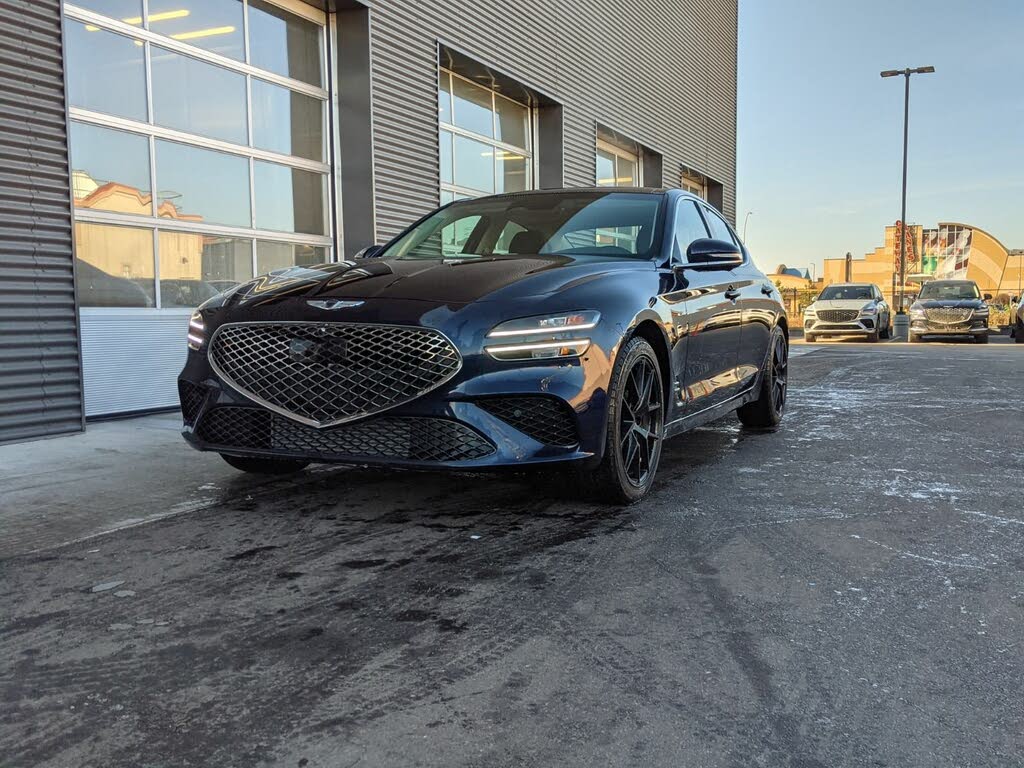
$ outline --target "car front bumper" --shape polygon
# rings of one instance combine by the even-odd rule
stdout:
[[[988,318],[972,318],[962,322],[950,324],[940,323],[923,318],[911,318],[910,331],[916,335],[923,336],[927,335],[946,336],[977,336],[989,334]]]
[[[191,352],[178,382],[184,423],[182,433],[188,443],[199,450],[238,456],[309,460],[315,462],[419,468],[480,469],[565,462],[596,462],[603,450],[607,401],[606,358],[601,354],[559,362],[509,365],[479,355],[468,361],[456,378],[406,404],[339,425],[321,428],[304,424],[262,406],[220,379],[212,369],[203,350]]]
[[[869,335],[875,332],[877,319],[873,317],[862,317],[852,321],[844,322],[827,322],[818,318],[804,318],[804,333],[823,336],[842,335]]]

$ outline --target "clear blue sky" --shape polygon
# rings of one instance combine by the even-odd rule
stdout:
[[[937,73],[911,77],[908,221],[933,226],[940,221],[968,222],[989,232],[1009,248],[1024,248],[1024,0],[739,0],[738,165],[737,225],[740,231],[748,209],[747,243],[762,267],[816,265],[820,276],[822,258],[854,253],[855,258],[882,244],[884,226],[899,218],[902,151],[903,77],[881,79],[880,70],[933,65]]]

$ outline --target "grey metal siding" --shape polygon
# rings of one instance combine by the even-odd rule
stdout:
[[[612,128],[664,156],[664,185],[675,186],[682,165],[699,170],[724,185],[724,211],[731,220],[735,218],[737,0],[655,0],[626,4],[613,0],[520,0],[514,4],[504,0],[371,0],[377,240],[387,238],[438,203],[438,164],[436,105],[437,44],[454,48],[562,104],[564,124],[564,180],[570,186],[594,184],[596,124]]]
[[[0,442],[81,430],[83,426],[80,360],[75,298],[61,22],[59,0],[0,0]]]

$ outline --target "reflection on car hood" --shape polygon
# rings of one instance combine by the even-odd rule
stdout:
[[[226,306],[247,305],[272,303],[284,298],[363,300],[378,298],[420,300],[457,305],[473,302],[554,293],[579,282],[622,270],[655,269],[652,261],[590,256],[534,256],[461,257],[450,259],[365,259],[306,267],[297,267],[260,277],[238,288],[223,299]]]

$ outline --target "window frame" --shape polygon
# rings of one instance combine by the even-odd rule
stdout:
[[[443,181],[440,165],[438,175],[438,204],[444,204],[444,193],[450,193],[455,200],[467,197],[477,197],[493,194],[503,194],[496,191],[499,170],[497,150],[514,153],[525,157],[529,178],[525,187],[526,191],[536,189],[538,172],[536,147],[537,131],[537,113],[535,108],[511,98],[444,67],[438,66],[437,93],[441,93],[442,82],[448,78],[449,110],[449,121],[445,122],[438,116],[438,132],[439,162],[441,157],[440,150],[443,131],[452,134],[451,171],[452,182]],[[457,135],[491,146],[496,153],[492,159],[495,191],[486,191],[457,184],[457,163],[455,157],[454,139]],[[491,94],[491,105],[492,136],[487,136],[455,125],[454,79],[459,79]],[[526,136],[528,147],[520,147],[494,138],[498,133],[497,99],[503,99],[527,110],[527,125]]]
[[[595,144],[595,162],[594,166],[595,172],[595,185],[600,187],[629,189],[640,188],[644,187],[642,155],[640,151],[633,151],[614,143],[598,138]],[[597,176],[597,150],[614,155],[614,170],[616,183],[611,185],[601,185]],[[636,184],[629,186],[623,186],[618,183],[619,177],[618,163],[620,159],[632,161],[636,168]]]
[[[154,309],[161,309],[159,232],[177,232],[251,240],[253,275],[257,274],[257,241],[272,241],[298,246],[324,247],[328,260],[336,259],[335,220],[333,213],[338,207],[340,193],[335,183],[335,171],[332,165],[336,126],[330,97],[331,73],[328,65],[329,53],[330,20],[327,14],[295,0],[266,0],[286,11],[319,25],[321,70],[325,78],[324,87],[317,86],[249,65],[249,2],[243,0],[243,38],[245,49],[243,62],[152,31],[148,27],[148,3],[143,2],[143,22],[137,26],[76,5],[71,1],[63,5],[62,18],[133,39],[142,46],[146,96],[146,120],[138,120],[68,105],[68,122],[118,130],[147,138],[149,146],[149,180],[152,202],[150,215],[77,208],[72,211],[73,221],[88,224],[124,226],[151,230],[153,245],[155,296]],[[157,125],[154,120],[152,57],[154,46],[243,75],[245,79],[245,106],[246,144],[239,144]],[[225,225],[159,218],[159,182],[156,159],[156,140],[170,141],[201,149],[212,150],[246,158],[249,168],[248,187],[250,218],[247,226]],[[262,229],[256,225],[255,164],[258,160],[323,175],[326,188],[324,203],[326,226],[324,236]],[[253,78],[317,99],[322,105],[323,161],[256,148],[254,141],[252,82]]]

